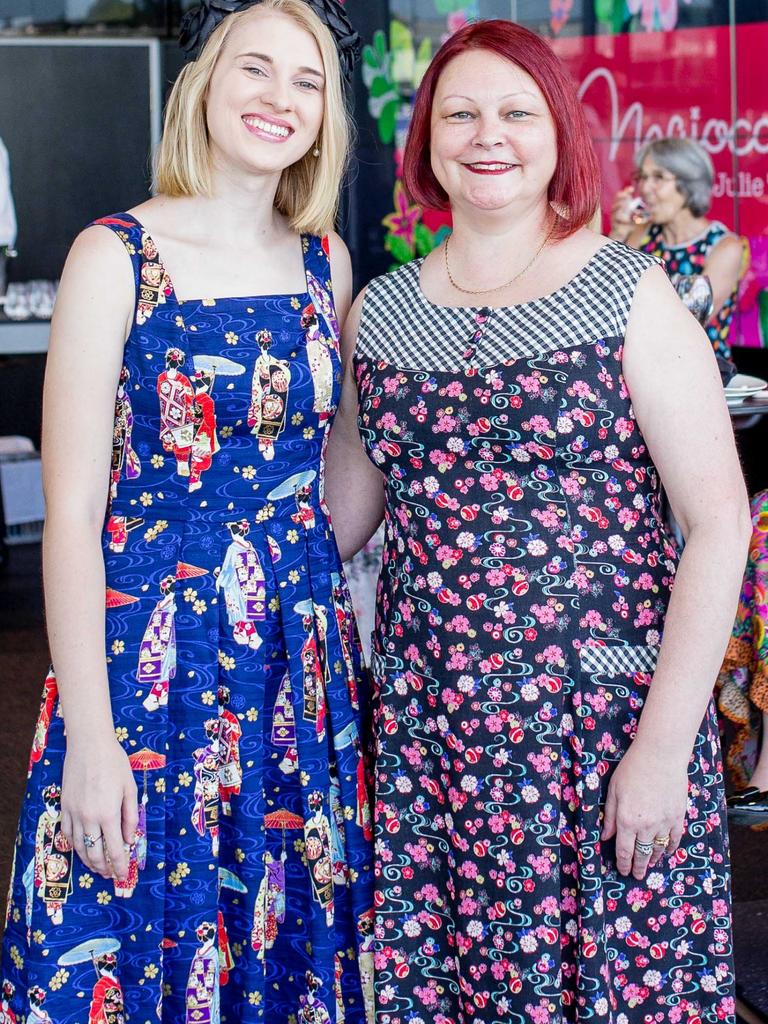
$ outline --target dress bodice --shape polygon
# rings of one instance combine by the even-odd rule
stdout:
[[[321,501],[322,455],[340,393],[339,331],[333,302],[327,239],[302,235],[306,282],[304,293],[180,301],[153,239],[137,220],[127,213],[96,221],[116,232],[131,256],[137,291],[136,315],[127,340],[117,398],[113,450],[112,513],[133,514],[148,503],[192,515],[197,510],[219,508],[228,513],[302,494],[313,503]]]

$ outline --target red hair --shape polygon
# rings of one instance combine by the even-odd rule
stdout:
[[[468,24],[447,40],[436,53],[417,92],[403,160],[403,182],[412,202],[436,210],[448,210],[449,198],[432,171],[430,142],[432,106],[439,78],[446,66],[456,57],[470,50],[490,51],[518,66],[536,82],[548,105],[556,129],[557,165],[549,185],[548,198],[559,214],[552,233],[554,238],[566,238],[590,221],[598,206],[600,193],[600,170],[589,132],[585,115],[574,85],[565,67],[543,38],[509,20],[495,19]]]

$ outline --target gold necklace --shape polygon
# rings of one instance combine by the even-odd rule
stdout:
[[[473,295],[490,293],[505,289],[522,277],[534,264],[551,238],[551,230],[545,237],[541,245],[527,265],[504,284],[490,288],[482,289],[470,289],[463,287],[457,283],[453,277],[450,269],[448,252],[450,235],[446,238],[444,245],[444,253],[446,273],[451,284],[455,289],[463,293]]]

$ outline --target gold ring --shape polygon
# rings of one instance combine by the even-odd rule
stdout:
[[[670,838],[670,832],[666,836],[656,836],[653,841],[654,846],[665,847],[669,844]]]

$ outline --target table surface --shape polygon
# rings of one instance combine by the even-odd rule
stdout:
[[[50,327],[50,320],[33,320],[15,321],[0,316],[0,355],[38,354],[47,352]]]

